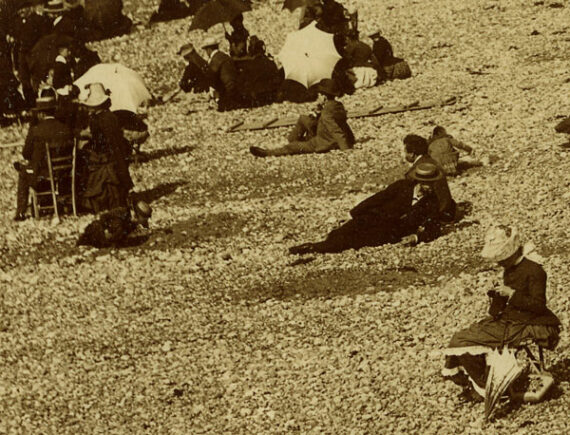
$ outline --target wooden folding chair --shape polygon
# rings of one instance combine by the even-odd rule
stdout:
[[[520,345],[516,351],[524,351],[528,358],[530,370],[528,376],[531,383],[526,391],[510,391],[512,398],[519,401],[532,403],[541,401],[554,383],[554,378],[545,368],[544,348],[531,340]],[[534,345],[538,350],[538,357],[530,350]]]
[[[48,173],[47,178],[49,185],[49,189],[31,188],[33,214],[36,219],[40,218],[40,213],[42,209],[52,209],[57,219],[59,216],[58,204],[71,202],[73,215],[77,217],[76,196],[76,140],[74,142],[71,154],[60,156],[52,156],[52,151],[55,145],[46,142],[46,157]],[[62,188],[66,179],[71,181],[71,193],[65,193]],[[45,198],[51,198],[51,202],[47,204]]]

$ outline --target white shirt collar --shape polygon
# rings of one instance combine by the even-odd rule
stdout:
[[[422,193],[420,184],[419,183],[414,186],[413,192],[412,205],[415,205],[419,200],[423,198],[423,194]]]
[[[213,51],[210,56],[208,60],[208,62],[212,62],[211,61],[215,54],[221,50],[217,49]]]
[[[61,55],[58,55],[55,60],[57,62],[58,62],[62,63],[67,64],[67,61],[65,57]]]

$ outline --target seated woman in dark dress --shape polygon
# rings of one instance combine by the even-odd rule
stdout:
[[[491,300],[489,312],[490,316],[454,334],[448,348],[443,351],[446,356],[445,368],[441,371],[443,376],[466,388],[463,394],[469,393],[468,398],[481,401],[484,397],[487,374],[486,369],[486,356],[494,349],[500,349],[505,346],[517,347],[526,341],[531,340],[543,347],[551,350],[555,348],[559,340],[560,320],[546,307],[546,274],[539,262],[539,258],[531,251],[535,248],[529,244],[522,246],[516,229],[501,226],[489,229],[481,256],[495,262],[504,267],[503,284],[487,293]]]

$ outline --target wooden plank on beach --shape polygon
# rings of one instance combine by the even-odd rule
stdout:
[[[423,103],[417,101],[407,104],[397,106],[387,107],[380,105],[372,109],[348,110],[348,118],[358,118],[378,116],[389,114],[399,113],[411,111],[424,110],[435,107],[440,107],[448,105],[453,105],[456,101],[456,97],[446,98],[448,99],[430,101]],[[229,133],[240,131],[255,130],[259,130],[289,126],[294,125],[297,121],[298,115],[279,118],[274,118],[264,121],[256,121],[247,123],[243,121],[232,126],[226,131]]]

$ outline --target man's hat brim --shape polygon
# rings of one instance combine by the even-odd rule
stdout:
[[[436,166],[432,164],[427,163],[417,165],[409,174],[409,178],[421,182],[432,182],[442,180],[444,175],[441,170]]]

